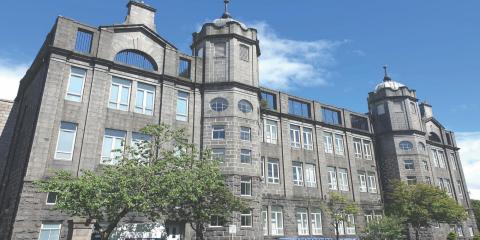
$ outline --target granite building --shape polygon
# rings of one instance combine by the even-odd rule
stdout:
[[[111,150],[144,138],[138,131],[147,124],[165,123],[187,131],[190,142],[212,150],[214,156],[223,160],[221,168],[232,191],[250,204],[251,211],[238,213],[226,224],[214,218],[206,232],[208,239],[328,239],[335,235],[328,216],[321,211],[321,203],[328,199],[331,192],[339,192],[359,205],[362,211],[343,223],[339,232],[344,239],[356,239],[365,224],[383,216],[382,189],[390,179],[400,179],[410,183],[423,182],[440,186],[470,213],[470,218],[460,226],[450,226],[439,223],[437,229],[424,229],[425,239],[443,239],[452,228],[466,239],[471,239],[476,227],[453,133],[445,129],[433,116],[431,106],[425,103],[419,104],[414,90],[392,80],[387,76],[368,96],[369,114],[359,113],[259,86],[258,59],[261,53],[257,31],[232,18],[226,9],[220,19],[204,24],[200,31],[193,34],[191,55],[180,52],[175,46],[157,33],[154,19],[156,10],[144,3],[129,1],[126,20],[121,24],[92,27],[64,17],[58,17],[32,65],[21,82],[15,102],[0,101],[0,239],[72,239],[81,232],[90,234],[90,226],[80,228],[75,220],[51,209],[56,200],[54,194],[39,193],[31,182],[52,175],[51,169],[64,169],[79,175],[80,169],[94,169],[101,164],[110,164],[116,153]],[[160,223],[158,229],[141,230],[142,222],[124,222],[140,230],[121,235],[120,239],[157,239],[165,230],[171,239],[192,239],[194,233],[187,227],[168,222],[168,230]],[[230,225],[237,226],[234,234],[229,233]]]

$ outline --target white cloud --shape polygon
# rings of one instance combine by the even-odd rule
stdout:
[[[336,62],[333,54],[334,50],[340,45],[347,41],[336,41],[324,40],[306,41],[292,40],[279,37],[271,27],[265,21],[250,25],[258,30],[258,37],[260,41],[260,47],[262,54],[259,61],[260,80],[262,85],[277,89],[286,90],[298,87],[321,85],[326,85],[331,74],[329,68]]]
[[[1,83],[0,92],[0,99],[13,100],[16,96],[18,89],[19,83],[28,68],[28,65],[23,63],[17,64],[19,63],[14,63],[8,59],[0,58],[0,85]]]
[[[480,132],[460,132],[455,134],[456,136],[458,146],[461,148],[460,153],[463,169],[467,183],[468,188],[470,192],[470,197],[474,199],[480,199],[480,179],[479,175],[480,171]]]

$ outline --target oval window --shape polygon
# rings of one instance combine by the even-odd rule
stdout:
[[[249,101],[245,100],[240,100],[238,104],[239,110],[243,112],[243,113],[247,113],[252,112],[253,108],[251,103]]]
[[[210,105],[211,109],[215,111],[219,112],[223,111],[228,108],[228,101],[226,99],[222,98],[216,98],[212,100],[211,99]]]
[[[399,144],[400,149],[405,150],[407,151],[412,149],[413,148],[413,144],[411,142],[407,141],[401,141]]]

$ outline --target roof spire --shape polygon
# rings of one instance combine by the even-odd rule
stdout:
[[[222,18],[231,18],[231,16],[228,11],[228,5],[230,2],[230,0],[224,0],[224,12],[222,16]]]
[[[383,66],[384,72],[384,77],[383,81],[385,82],[387,81],[391,81],[391,78],[388,76],[387,69],[388,66],[386,65]]]

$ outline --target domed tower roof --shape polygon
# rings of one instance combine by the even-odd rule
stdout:
[[[395,81],[390,78],[387,73],[387,66],[384,66],[385,75],[382,83],[376,85],[375,89],[375,93],[376,93],[381,90],[387,88],[389,88],[393,90],[397,90],[402,87],[405,87],[405,85],[401,83]]]
[[[223,27],[227,25],[227,23],[232,22],[238,23],[243,29],[247,29],[248,27],[243,23],[239,21],[234,19],[228,11],[228,5],[230,1],[231,0],[224,0],[225,5],[225,9],[223,14],[220,18],[216,19],[212,22],[215,26],[219,27]]]

